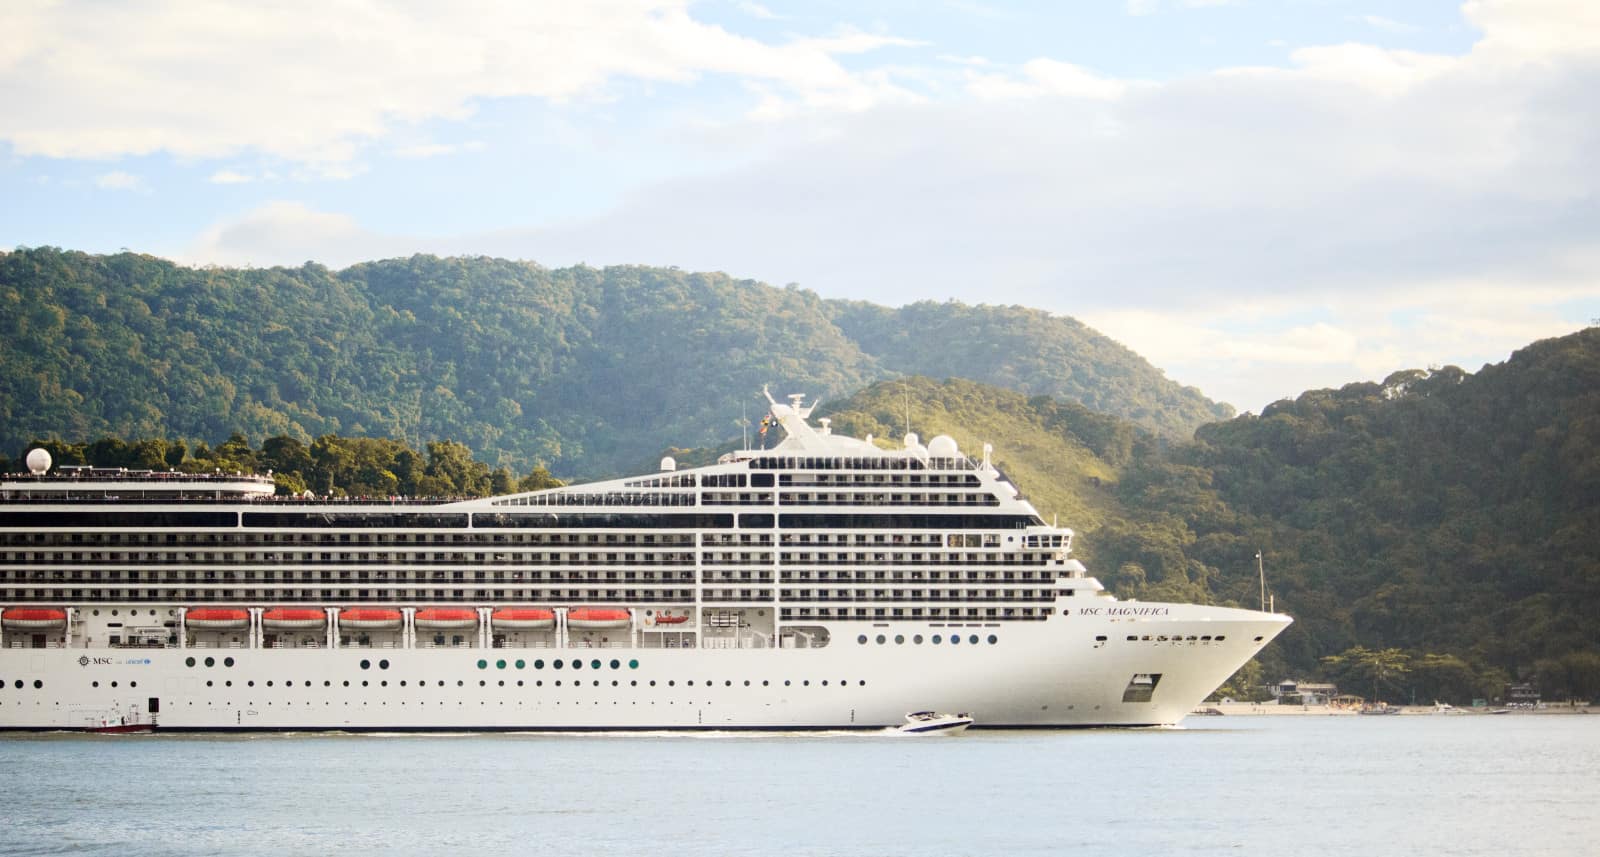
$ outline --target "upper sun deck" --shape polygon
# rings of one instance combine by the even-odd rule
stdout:
[[[271,475],[208,473],[195,474],[170,471],[133,470],[123,468],[101,468],[82,466],[60,466],[53,472],[15,473],[0,475],[0,501],[57,501],[95,499],[156,500],[205,499],[251,499],[271,496],[276,488]]]

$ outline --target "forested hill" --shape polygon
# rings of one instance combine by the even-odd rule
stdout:
[[[993,442],[998,462],[1042,512],[1078,530],[1077,551],[1121,598],[1197,600],[1257,607],[1260,598],[1254,552],[1263,550],[1269,590],[1296,622],[1264,655],[1265,668],[1247,678],[1335,678],[1353,692],[1402,700],[1494,698],[1508,679],[1535,679],[1552,696],[1600,694],[1600,331],[1596,328],[1534,344],[1472,375],[1455,368],[1394,373],[1386,381],[1313,391],[1253,414],[1203,427],[1192,444],[1163,444],[1128,423],[1069,403],[962,382],[888,381],[831,406],[835,426],[848,433],[900,438],[909,400],[912,429],[925,437],[950,432],[970,454]]]
[[[34,438],[177,437],[214,442],[240,431],[254,442],[280,433],[306,441],[325,434],[395,438],[416,445],[441,438],[464,442],[483,460],[522,471],[543,463],[562,476],[615,474],[669,446],[701,446],[737,434],[742,402],[759,415],[761,385],[828,398],[849,394],[871,381],[906,372],[958,375],[1091,403],[1172,437],[1186,437],[1220,407],[1167,379],[1143,359],[1077,323],[1018,308],[925,304],[899,311],[826,301],[808,291],[669,269],[633,267],[551,269],[498,259],[416,257],[363,264],[337,272],[312,264],[296,269],[189,268],[137,254],[98,256],[37,247],[0,254],[0,448],[13,452]]]

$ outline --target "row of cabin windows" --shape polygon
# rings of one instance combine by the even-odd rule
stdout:
[[[527,533],[484,531],[431,532],[348,532],[326,531],[264,532],[229,529],[205,532],[66,532],[16,531],[0,532],[0,546],[53,545],[194,545],[243,546],[277,544],[305,547],[320,545],[382,546],[403,544],[468,546],[489,545],[694,545],[694,533]],[[752,538],[770,539],[770,534],[747,534]]]
[[[593,571],[570,573],[533,571],[508,574],[421,572],[396,571],[378,573],[342,570],[269,570],[241,572],[190,569],[182,572],[59,569],[31,574],[22,570],[0,570],[0,583],[37,584],[66,583],[166,585],[181,584],[224,585],[240,584],[321,583],[345,586],[371,584],[391,586],[413,583],[460,583],[493,584],[498,588],[523,584],[560,585],[607,583],[613,585],[655,585],[692,584],[696,577],[690,569],[672,573]],[[897,587],[944,583],[995,586],[1052,580],[1053,572],[1000,572],[974,569],[884,570],[803,569],[782,571],[781,576],[770,568],[740,569],[704,568],[700,576],[701,582],[809,583],[814,582]]]

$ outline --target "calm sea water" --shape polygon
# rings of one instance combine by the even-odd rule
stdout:
[[[108,736],[0,736],[0,854],[198,855],[436,853],[442,854],[951,855],[1048,854],[1119,855],[1378,854],[1591,855],[1600,849],[1600,716],[1475,716],[1191,718],[1186,729],[1052,732],[975,732],[955,738],[908,738],[876,734],[722,735],[269,736],[258,737]]]

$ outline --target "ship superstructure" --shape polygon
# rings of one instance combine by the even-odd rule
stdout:
[[[680,469],[669,459],[647,476],[460,502],[350,502],[271,497],[271,477],[61,469],[0,479],[0,728],[72,728],[113,717],[156,717],[163,729],[489,729],[838,728],[895,726],[912,710],[972,711],[981,727],[1174,724],[1289,623],[1283,615],[1216,607],[1117,601],[1070,554],[1073,531],[1047,525],[990,458],[968,458],[947,435],[923,444],[909,432],[899,450],[836,434],[797,397],[770,399],[770,419],[785,435],[772,449],[734,452],[711,466]]]

